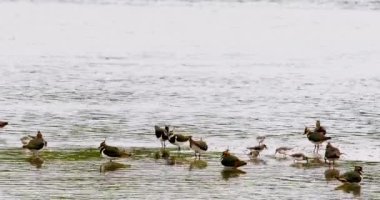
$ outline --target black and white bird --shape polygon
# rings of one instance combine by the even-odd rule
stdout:
[[[260,144],[260,145],[252,147],[247,147],[247,149],[252,150],[250,151],[255,150],[261,152],[262,150],[267,149],[267,146],[264,144]]]
[[[167,125],[166,124],[164,128],[158,127],[160,126],[155,125],[154,128],[155,128],[155,132],[156,138],[160,140],[161,144],[161,146],[164,150],[166,147],[165,140],[166,142],[169,138],[170,131],[169,130],[169,126]]]
[[[313,152],[314,152],[318,153],[319,149],[319,146],[324,142],[331,139],[331,137],[327,137],[321,132],[316,132],[312,131],[306,127],[305,126],[304,133],[305,136],[305,133],[308,139],[308,140],[314,144],[314,148]]]
[[[337,179],[338,180],[344,183],[359,183],[361,182],[363,178],[362,174],[363,172],[363,168],[360,166],[355,166],[353,171],[346,172],[338,177],[336,177]]]
[[[177,146],[178,147],[178,151],[180,151],[182,146],[183,146],[189,141],[190,137],[191,136],[188,136],[180,134],[171,134],[168,139],[170,143]]]
[[[43,137],[41,132],[39,131],[38,131],[36,136],[35,137],[31,136],[31,139],[21,147],[26,148],[33,152],[33,154],[34,154],[38,156],[39,149],[40,150],[47,146],[47,141],[45,141]]]
[[[100,149],[101,156],[110,160],[111,163],[112,161],[112,160],[123,157],[130,157],[132,154],[123,149],[116,147],[107,145],[105,141],[105,140],[102,142],[101,142],[99,147],[97,148]]]
[[[189,136],[189,141],[190,147],[193,151],[194,149],[195,154],[194,154],[196,159],[197,155],[198,155],[199,161],[200,159],[201,154],[207,151],[208,147],[207,143],[201,139],[197,141],[192,139],[192,136]]]

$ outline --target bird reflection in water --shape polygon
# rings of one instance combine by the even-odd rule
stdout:
[[[246,172],[242,170],[235,168],[233,169],[223,169],[221,172],[222,178],[225,180],[227,180],[231,178],[235,178],[240,176],[242,174],[246,174]]]
[[[105,162],[107,163],[103,163],[100,167],[100,172],[103,173],[110,171],[115,171],[119,169],[125,168],[129,168],[131,166],[129,165],[128,165],[116,162]]]
[[[194,161],[190,162],[189,171],[193,170],[194,169],[203,169],[207,167],[208,165],[206,161],[202,160],[192,160]]]
[[[43,163],[44,163],[44,161],[41,157],[37,156],[33,156],[35,155],[32,156],[28,158],[27,157],[27,161],[32,165],[37,167],[35,168],[41,168]]]
[[[334,168],[330,168],[326,170],[325,171],[324,173],[326,181],[331,181],[336,180],[336,177],[339,177],[340,173],[340,171]]]
[[[361,186],[357,183],[345,183],[335,188],[335,190],[341,190],[347,193],[351,193],[356,197],[360,196],[361,194]]]

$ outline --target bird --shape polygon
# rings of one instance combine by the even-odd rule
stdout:
[[[237,157],[229,153],[229,150],[227,149],[222,153],[221,160],[221,164],[226,168],[230,168],[235,169],[239,167],[243,166],[247,164],[247,162],[241,160]]]
[[[308,160],[309,158],[302,153],[295,153],[290,155],[294,160],[294,162],[299,161],[307,160],[306,161],[308,164]]]
[[[0,121],[0,128],[2,128],[6,126],[7,124],[8,126],[8,122],[4,121]]]
[[[29,142],[31,140],[36,138],[36,136],[26,135],[28,136],[25,136],[21,138],[20,137],[20,141],[21,141],[23,145],[27,145]]]
[[[255,150],[261,152],[262,150],[267,149],[267,146],[264,144],[260,144],[260,145],[252,147],[247,147],[247,149],[252,150],[250,151]]]
[[[331,164],[331,160],[333,165],[334,165],[335,160],[338,160],[343,153],[341,153],[339,149],[335,147],[332,146],[330,142],[328,142],[326,147],[324,161],[325,159],[325,164],[327,160],[329,161],[329,165]]]
[[[314,132],[324,133],[322,134],[325,135],[326,135],[326,129],[322,126],[320,125],[320,121],[318,120],[316,120],[316,126],[314,130]]]
[[[171,144],[178,146],[178,151],[182,150],[181,149],[181,146],[185,145],[186,142],[187,144],[188,140],[189,142],[190,136],[186,136],[181,134],[173,134],[169,136],[169,139],[168,139]]]
[[[304,135],[306,134],[309,141],[313,143],[314,144],[314,148],[313,152],[314,152],[318,153],[319,149],[319,145],[326,141],[331,139],[331,137],[327,137],[321,132],[314,132],[309,129],[306,126],[304,130]]]
[[[128,157],[132,155],[132,154],[128,152],[123,149],[121,149],[117,147],[107,145],[105,140],[102,142],[101,142],[99,147],[97,148],[100,149],[101,156],[110,160],[111,163],[112,161],[112,160],[123,157]]]
[[[166,147],[165,141],[169,139],[169,126],[167,125],[166,124],[164,128],[160,128],[159,126],[155,125],[154,128],[155,128],[155,132],[156,138],[160,140],[161,142],[161,146],[164,150]]]
[[[44,140],[41,132],[39,131],[38,131],[36,136],[32,138],[32,139],[28,141],[29,142],[21,147],[26,148],[33,152],[33,154],[37,154],[38,157],[38,151],[47,146],[47,141]]]
[[[255,159],[259,156],[260,152],[261,151],[255,150],[251,150],[248,155],[251,159]]]
[[[256,139],[259,145],[261,145],[265,139],[267,137],[263,136],[257,136]]]
[[[352,171],[346,172],[338,177],[336,177],[336,179],[344,183],[360,183],[363,178],[362,176],[363,168],[360,166],[354,166],[354,171]]]
[[[207,151],[208,147],[207,143],[201,139],[197,141],[193,140],[191,135],[190,137],[189,135],[189,141],[190,147],[193,151],[194,149],[195,154],[194,154],[196,159],[198,153],[199,161],[200,159],[201,153],[205,153],[203,152]]]
[[[292,150],[294,148],[288,147],[280,147],[276,149],[275,152],[275,157],[277,153],[282,154],[285,158],[286,156],[288,151]]]

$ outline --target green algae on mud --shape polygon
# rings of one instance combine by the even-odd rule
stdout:
[[[48,160],[53,161],[57,160],[62,161],[79,161],[94,160],[98,160],[102,159],[99,150],[95,148],[79,148],[77,149],[45,149],[39,152],[39,156],[44,160]],[[125,149],[133,154],[130,158],[136,160],[144,158],[151,158],[155,159],[164,158],[170,158],[171,155],[175,155],[176,163],[190,163],[191,159],[193,156],[192,152],[176,152],[176,148],[169,148],[162,150],[159,148],[148,148],[134,147]],[[10,149],[0,149],[0,159],[2,160],[15,161],[27,158],[33,155],[30,151],[20,148],[12,148]],[[202,157],[211,158],[220,156],[220,152],[209,152]]]

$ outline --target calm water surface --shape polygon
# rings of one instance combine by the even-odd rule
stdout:
[[[123,1],[112,0],[91,2],[83,1],[7,1],[0,3],[0,120],[7,120],[11,123],[0,131],[0,149],[2,153],[0,168],[0,198],[23,199],[52,199],[57,198],[80,199],[124,199],[128,198],[151,199],[199,199],[203,198],[244,199],[380,199],[380,102],[380,38],[378,1],[295,1],[291,3],[279,1]],[[107,161],[99,157],[74,161],[49,157],[50,153],[87,150],[93,151],[106,136],[109,144],[117,146],[157,148],[160,144],[153,135],[154,124],[170,124],[176,126],[176,130],[208,141],[210,153],[204,159],[208,167],[193,169],[189,163],[167,166],[163,159],[156,160],[150,157],[154,150],[144,157],[119,160],[130,167],[100,174],[99,167]],[[318,118],[327,129],[332,143],[345,153],[336,168],[342,172],[349,170],[356,164],[363,165],[365,174],[359,190],[334,190],[341,184],[325,177],[329,168],[324,165],[294,165],[291,159],[274,159],[275,148],[286,145],[295,147],[295,151],[312,156],[313,145],[302,135],[304,126],[312,126]],[[247,159],[245,147],[255,145],[257,135],[266,135],[269,149],[263,152],[261,159],[241,168],[245,173],[225,174],[220,164],[219,153],[227,148],[243,159]],[[41,153],[44,163],[38,168],[27,161],[31,154],[21,149],[20,136],[34,133],[40,129],[48,142],[48,148]],[[184,154],[189,155],[190,151],[185,149]]]

